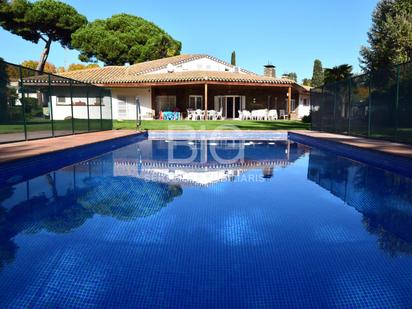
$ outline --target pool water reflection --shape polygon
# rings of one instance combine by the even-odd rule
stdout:
[[[412,179],[289,141],[182,141],[144,140],[92,159],[7,187],[0,188],[0,308],[115,307],[129,308],[190,307],[334,307],[341,308],[412,307],[412,263]],[[243,157],[232,160],[241,149]],[[171,150],[174,160],[169,161]],[[190,162],[183,161],[192,155]]]

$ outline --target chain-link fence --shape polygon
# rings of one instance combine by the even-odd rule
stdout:
[[[111,95],[110,90],[47,73],[42,74],[38,71],[5,62],[0,61],[0,143],[28,140],[112,129],[112,118]]]
[[[358,76],[342,81],[325,85],[311,90],[311,100],[312,130],[332,132],[343,134],[376,138],[408,143],[412,143],[412,63],[406,63],[394,67],[382,69],[375,72]]]

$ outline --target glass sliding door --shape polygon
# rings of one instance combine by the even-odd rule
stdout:
[[[241,96],[225,96],[224,99],[224,106],[225,106],[224,110],[224,114],[225,118],[231,119],[238,118],[239,116],[239,110],[241,110]]]

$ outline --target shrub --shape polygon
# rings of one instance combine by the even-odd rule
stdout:
[[[302,117],[302,122],[305,123],[311,123],[311,115],[307,115]]]

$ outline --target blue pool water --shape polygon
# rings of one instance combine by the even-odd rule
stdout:
[[[0,308],[322,308],[412,308],[412,179],[291,141],[197,141],[143,140],[88,160],[19,182],[11,177],[12,185],[0,187]]]

